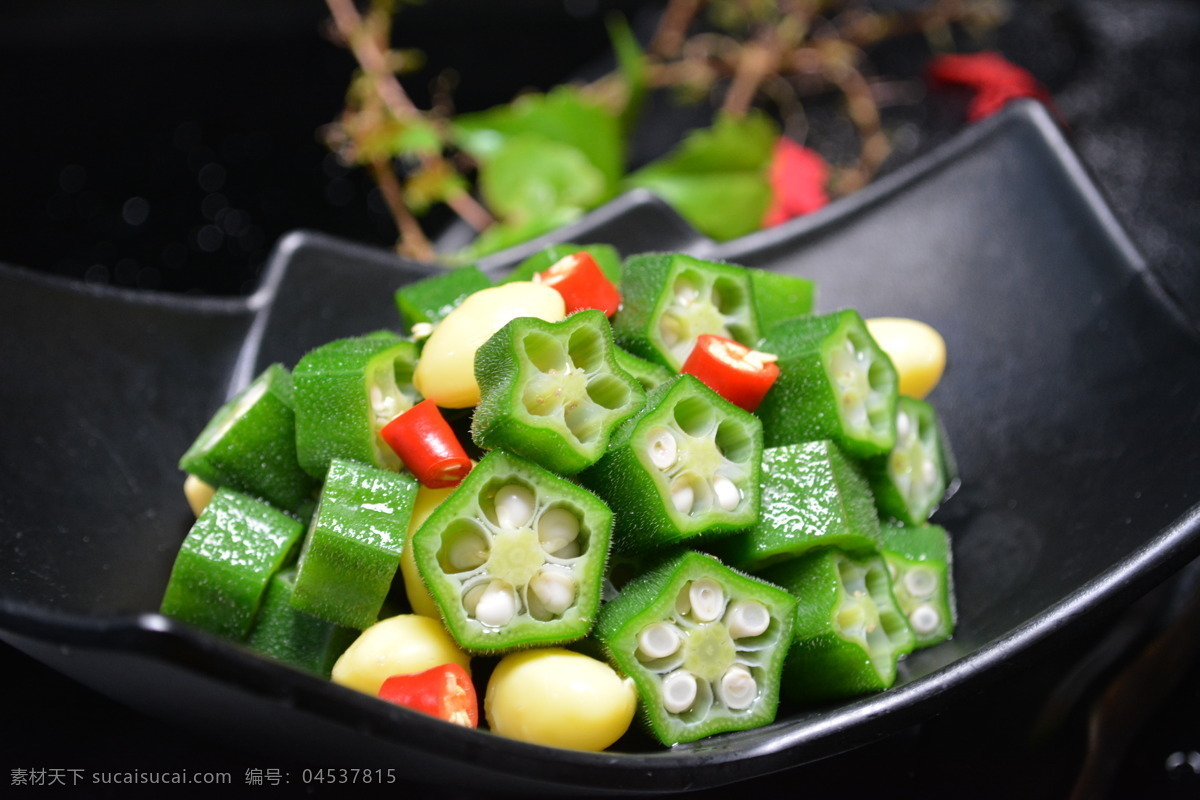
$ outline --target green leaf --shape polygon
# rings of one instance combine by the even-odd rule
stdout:
[[[495,157],[509,139],[526,134],[538,134],[549,140],[577,149],[602,175],[606,185],[605,200],[613,194],[623,172],[623,146],[618,119],[601,106],[587,99],[575,87],[561,86],[546,94],[524,95],[511,103],[480,112],[455,117],[456,138],[460,146],[483,164]]]
[[[647,65],[644,53],[625,17],[619,14],[612,14],[607,21],[607,28],[616,59],[619,73],[625,85],[626,95],[624,106],[620,115],[621,128],[627,137],[634,127],[644,101],[647,90]]]
[[[755,113],[742,118],[722,115],[711,128],[694,131],[671,153],[628,176],[623,188],[643,187],[657,193],[701,232],[719,241],[735,238],[758,230],[771,198],[768,171],[774,145],[779,133],[776,124],[763,114]]]
[[[579,149],[533,133],[525,133],[507,138],[503,146],[480,168],[479,186],[487,205],[498,216],[518,224],[554,215],[562,208],[581,211],[603,202],[607,195],[605,178]]]

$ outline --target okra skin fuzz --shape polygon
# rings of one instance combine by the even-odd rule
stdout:
[[[567,643],[583,638],[592,629],[600,603],[601,585],[612,534],[613,514],[601,500],[585,489],[505,450],[486,454],[464,480],[410,537],[417,568],[454,639],[467,652],[494,654],[522,648]]]
[[[778,587],[725,566],[712,556],[684,549],[659,561],[657,566],[633,579],[603,608],[594,633],[614,666],[638,685],[642,716],[653,736],[666,745],[696,740],[712,734],[761,726],[773,720],[778,706],[780,672],[792,638],[795,599]],[[757,625],[747,631],[743,611],[750,606]]]
[[[292,560],[303,535],[303,526],[299,521],[261,501],[230,489],[220,488],[187,534],[176,558],[160,608],[162,614],[239,642],[250,630],[271,577]]]
[[[930,517],[951,490],[956,479],[956,469],[948,438],[933,406],[926,402],[901,395],[896,406],[896,444],[889,453],[865,459],[864,465],[880,515],[908,525],[920,525]]]
[[[482,396],[472,419],[471,434],[476,444],[485,449],[505,448],[561,475],[574,475],[602,457],[614,429],[640,409],[646,396],[639,382],[617,364],[610,325],[601,311],[584,310],[556,323],[529,317],[513,319],[480,346],[475,355],[475,374]]]
[[[887,453],[895,446],[895,411],[898,394],[898,378],[889,358],[871,337],[858,313],[849,309],[830,314],[789,319],[774,326],[758,344],[758,349],[778,355],[779,377],[756,411],[763,422],[766,446],[775,446],[822,439],[833,440],[853,457],[864,458]]]
[[[952,548],[949,533],[940,526],[931,524],[915,525],[897,525],[883,526],[880,551],[890,570],[894,595],[916,638],[915,648],[922,648],[941,643],[953,635],[957,619],[957,608],[954,588]]]
[[[582,483],[603,498],[617,515],[615,548],[626,553],[646,552],[679,543],[702,534],[716,536],[744,529],[757,521],[759,512],[762,431],[760,419],[728,402],[691,375],[681,375],[651,391],[641,411],[618,428],[603,458],[579,476]]]
[[[280,364],[272,364],[245,389],[219,409],[181,458],[179,464],[181,469],[215,487],[224,486],[262,499],[280,508],[305,516],[311,513],[318,484],[301,466],[297,457],[293,383],[290,372]]]

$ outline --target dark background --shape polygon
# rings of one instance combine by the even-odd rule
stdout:
[[[318,129],[338,115],[353,61],[323,34],[326,6],[310,0],[191,0],[184,2],[53,0],[0,5],[0,176],[0,261],[91,282],[179,293],[234,295],[250,292],[274,243],[287,231],[305,227],[386,248],[395,236],[381,202],[364,175],[343,168],[319,141]],[[1200,101],[1200,3],[1182,0],[1016,2],[1011,20],[988,37],[963,46],[997,48],[1044,82],[1069,125],[1068,136],[1162,285],[1193,318],[1200,319]],[[950,714],[855,752],[746,786],[770,797],[829,790],[847,795],[1067,797],[1084,753],[1088,708],[1195,592],[1195,565],[1123,615],[1061,642]],[[425,50],[428,68],[405,82],[419,104],[427,101],[427,82],[450,67],[458,70],[454,95],[459,110],[476,110],[595,68],[606,56],[603,12],[620,7],[642,30],[660,3],[587,0],[431,0],[400,15],[396,42]],[[6,768],[231,770],[239,787],[246,769],[322,767],[276,763],[171,729],[98,696],[5,647],[5,708],[0,738]],[[1133,744],[1113,764],[1112,797],[1195,797],[1200,787],[1200,669],[1193,663],[1187,676],[1142,726],[1128,730]],[[964,97],[929,97],[920,90],[919,69],[929,51],[912,39],[887,45],[871,55],[878,72],[893,76],[908,102],[887,112],[898,146],[890,168],[934,147],[961,127]],[[817,105],[809,143],[836,154],[848,141],[835,115]],[[633,158],[645,158],[663,147],[686,114],[658,107],[665,125],[643,132]],[[242,788],[251,797],[283,791],[265,786]],[[1055,724],[1038,726],[1056,708]],[[30,787],[27,794],[67,790]]]

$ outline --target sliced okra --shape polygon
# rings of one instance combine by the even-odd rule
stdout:
[[[671,379],[675,373],[661,364],[653,363],[638,357],[619,347],[614,347],[614,353],[617,365],[636,379],[642,387],[644,391],[648,392]]]
[[[379,430],[400,413],[411,407],[418,398],[412,386],[412,376],[417,354],[416,343],[395,336],[369,334],[365,336],[336,340],[311,351],[300,360],[294,370],[297,453],[302,467],[314,477],[323,478],[333,458],[346,458],[392,470],[400,468],[400,460],[379,435]]]
[[[415,335],[422,332],[422,325],[427,332],[452,311],[470,294],[493,285],[493,281],[474,265],[467,265],[422,279],[402,287],[395,292],[395,301],[400,315],[408,330]]]
[[[851,553],[871,553],[879,546],[880,526],[872,493],[860,466],[849,458],[831,441],[824,440],[764,449],[762,457],[760,516],[758,521],[745,531],[713,542],[714,551],[728,563],[740,569],[756,571],[778,561],[797,557],[817,547],[832,546]]]
[[[640,413],[618,428],[604,457],[581,475],[581,481],[604,499],[617,515],[616,548],[625,552],[642,552],[668,546],[701,534],[718,535],[741,530],[756,522],[759,512],[762,429],[758,418],[720,397],[696,378],[685,373],[651,391]]]
[[[605,451],[614,428],[640,410],[645,396],[640,384],[616,364],[610,326],[603,312],[587,309],[556,323],[525,316],[509,322],[476,350],[475,375],[482,395],[473,417],[471,431],[474,442],[484,449],[505,448],[557,473],[571,476],[598,460]]]
[[[240,640],[249,632],[270,578],[290,562],[303,534],[303,525],[297,520],[264,502],[227,488],[220,488],[195,522],[183,542],[172,569],[160,608],[163,614],[225,637]]]
[[[758,347],[777,355],[781,375],[756,411],[763,421],[766,446],[771,446],[831,438],[852,456],[867,457],[889,452],[895,444],[895,414],[898,380],[890,359],[869,334],[860,315],[851,309],[830,314],[789,319],[771,328]]]
[[[754,306],[760,329],[765,332],[775,324],[786,319],[811,314],[814,302],[815,288],[814,282],[808,279],[772,270],[753,268],[747,268],[752,285]]]
[[[705,261],[682,254],[644,254],[628,258],[624,265],[621,285],[622,307],[612,320],[617,343],[635,355],[678,371],[690,353],[699,334],[710,333],[753,347],[759,336],[759,326],[754,309],[750,276],[747,270],[737,265]]]
[[[917,649],[943,642],[952,635],[956,620],[956,608],[953,585],[951,544],[947,532],[940,526],[927,524],[916,526],[885,526],[880,551],[890,571],[895,599],[915,635]]]
[[[587,252],[593,257],[607,279],[615,285],[619,285],[622,269],[620,254],[615,247],[605,244],[590,244],[582,245],[563,243],[549,246],[529,257],[516,266],[511,273],[504,278],[502,282],[533,280],[534,275],[545,271],[561,259],[578,252]]]
[[[341,654],[359,635],[360,630],[341,626],[298,610],[291,603],[296,573],[295,566],[280,571],[271,578],[252,627],[246,639],[247,646],[265,656],[326,679],[330,677],[333,665]]]
[[[611,662],[638,685],[642,711],[652,733],[666,745],[692,741],[715,733],[753,728],[774,720],[782,663],[791,641],[795,599],[779,588],[731,569],[710,556],[685,550],[627,584],[602,610],[595,631]]]
[[[304,516],[311,512],[318,483],[301,467],[297,456],[292,375],[279,363],[269,367],[233,399],[221,406],[181,458],[179,464],[181,469],[214,487],[225,486],[260,498],[279,507]]]
[[[411,544],[417,567],[454,638],[465,651],[493,653],[523,647],[565,643],[585,637],[595,621],[612,528],[612,512],[592,493],[518,456],[500,450],[489,452],[412,536]]]
[[[798,702],[822,702],[889,688],[895,681],[898,660],[913,650],[916,640],[894,598],[887,565],[879,554],[856,559],[834,548],[814,551],[797,559],[780,563],[761,572],[761,576],[789,591],[798,601],[793,642],[785,661],[782,682],[784,696]]]
[[[866,460],[867,473],[880,513],[907,524],[918,525],[927,520],[944,498],[951,483],[953,466],[945,436],[933,406],[924,401],[902,396],[898,399],[896,411],[896,444],[889,453]]]
[[[319,501],[301,551],[291,604],[297,609],[342,626],[364,629],[377,621],[399,566],[418,485],[409,475],[380,469],[356,461],[335,459],[331,463]]]

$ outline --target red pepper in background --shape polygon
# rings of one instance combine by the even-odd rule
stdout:
[[[974,122],[996,113],[1008,103],[1019,98],[1033,98],[1042,103],[1063,122],[1061,115],[1054,106],[1050,93],[1026,70],[1013,64],[996,52],[982,52],[974,54],[944,54],[931,59],[926,68],[926,81],[934,90],[949,87],[962,87],[975,92],[966,113],[968,121]]]
[[[472,464],[454,432],[432,400],[423,400],[392,420],[380,430],[380,434],[420,483],[430,488],[443,488],[455,486],[471,471]]]
[[[732,340],[710,334],[702,334],[679,372],[692,374],[725,399],[749,412],[755,411],[767,392],[778,378],[780,371],[774,355],[757,351]]]
[[[598,309],[610,317],[619,309],[621,298],[619,290],[604,274],[592,255],[584,250],[562,258],[546,270],[536,275],[534,280],[545,284],[557,290],[563,297],[567,314],[586,309]]]
[[[392,676],[385,680],[378,693],[379,698],[465,727],[476,728],[478,724],[478,703],[476,690],[470,676],[460,664],[448,663],[419,673]]]
[[[825,187],[829,171],[826,162],[816,151],[802,146],[787,137],[780,137],[776,142],[769,171],[772,201],[764,217],[763,226],[767,227],[777,225],[792,218],[813,212],[827,205],[829,200]]]

